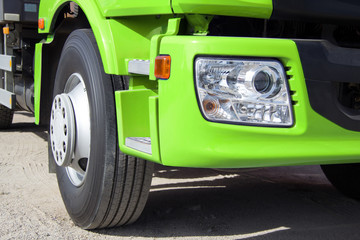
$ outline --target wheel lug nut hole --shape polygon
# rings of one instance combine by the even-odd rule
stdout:
[[[66,144],[64,140],[63,145],[63,151],[66,152]]]
[[[55,98],[54,105],[55,109],[57,109],[57,100]]]
[[[62,108],[63,119],[64,118],[65,120],[65,108]]]
[[[61,99],[59,97],[58,103],[60,109],[61,107]]]
[[[67,136],[67,125],[64,125],[64,135]]]

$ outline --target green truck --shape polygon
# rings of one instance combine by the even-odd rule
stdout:
[[[34,113],[36,124],[48,126],[49,170],[56,173],[61,194],[67,210],[75,224],[85,229],[92,229],[119,226],[132,223],[139,217],[145,205],[150,187],[154,163],[170,166],[226,169],[318,164],[322,166],[325,174],[335,187],[347,195],[356,198],[360,197],[360,29],[360,2],[353,0],[152,0],[75,0],[0,0],[0,21],[3,28],[0,61],[0,128],[10,128],[14,111],[25,110]]]

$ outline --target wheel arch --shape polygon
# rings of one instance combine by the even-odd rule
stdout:
[[[90,28],[93,30],[106,73],[118,73],[116,56],[114,53],[114,41],[110,40],[109,32],[111,33],[106,19],[101,16],[94,1],[84,0],[71,1],[79,4],[79,16],[75,18],[65,17],[70,8],[70,1],[63,0],[57,1],[51,1],[45,0],[41,2],[39,13],[39,18],[45,18],[45,29],[38,32],[47,36],[47,40],[40,43],[36,53],[36,57],[40,56],[41,60],[35,70],[35,120],[36,124],[47,125],[48,123],[51,106],[51,101],[54,82],[59,61],[62,50],[67,38],[74,30],[84,28]],[[88,17],[90,14],[91,18]]]
[[[56,31],[61,19],[65,18],[61,14],[69,5],[72,2],[76,3],[79,7],[80,11],[84,13],[85,17],[89,24],[94,34],[100,53],[104,66],[105,72],[110,73],[114,73],[118,72],[118,68],[117,59],[115,52],[115,44],[113,40],[109,19],[104,17],[95,0],[77,0],[73,1],[63,0],[42,0],[40,5],[39,12],[39,18],[44,18],[45,22],[45,26],[44,30],[39,30],[39,33],[52,34]]]
[[[146,60],[150,59],[151,40],[154,36],[166,33],[168,28],[168,22],[174,15],[143,15],[124,17],[105,17],[103,12],[98,3],[100,0],[76,0],[72,1],[64,0],[42,0],[40,4],[39,14],[39,18],[44,18],[45,22],[45,29],[38,32],[48,39],[37,46],[35,63],[35,122],[38,124],[48,124],[49,114],[51,106],[52,86],[55,77],[58,61],[60,57],[61,51],[67,37],[73,30],[86,27],[92,29],[99,50],[105,73],[113,75],[129,75],[127,68],[128,59],[142,59]],[[69,8],[71,2],[78,4],[81,13],[83,13],[83,19],[73,18],[65,18],[64,15]]]

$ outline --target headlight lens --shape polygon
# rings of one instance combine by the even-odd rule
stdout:
[[[256,125],[289,126],[293,125],[293,121],[291,103],[288,86],[283,67],[279,61],[273,60],[230,59],[210,57],[198,57],[195,61],[195,65],[196,85],[200,108],[205,118],[211,121]]]

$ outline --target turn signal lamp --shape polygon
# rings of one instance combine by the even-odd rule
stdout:
[[[38,18],[38,27],[40,30],[44,30],[45,28],[45,22],[44,18],[40,18],[39,20]]]
[[[3,27],[3,33],[4,35],[8,35],[10,32],[9,27],[5,26],[7,27]]]
[[[168,55],[159,55],[161,56],[157,56],[155,60],[155,69],[154,73],[156,78],[161,79],[169,79],[170,75],[171,59],[172,58]]]
[[[267,126],[289,127],[293,125],[293,116],[291,102],[288,85],[283,66],[278,60],[259,60],[228,58],[204,57],[198,57],[195,61],[195,68],[196,86],[200,109],[204,117],[209,121],[248,125]]]

